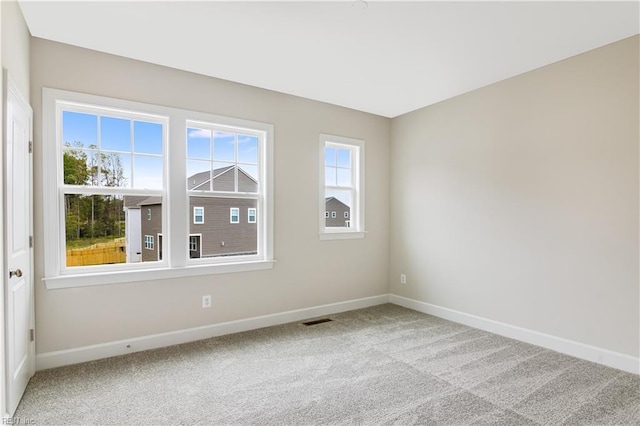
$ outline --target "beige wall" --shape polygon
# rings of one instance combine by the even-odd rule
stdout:
[[[31,47],[31,99],[34,110],[35,168],[36,300],[37,352],[42,353],[227,321],[388,293],[388,267],[389,119],[339,107],[114,56],[34,38]],[[233,274],[46,291],[40,280],[43,272],[43,235],[41,104],[42,86],[188,109],[275,124],[275,265],[273,270]],[[366,140],[367,187],[366,202],[368,235],[362,240],[320,241],[318,235],[318,133],[336,134]],[[213,301],[212,309],[201,309],[201,297],[211,293]]]
[[[639,354],[639,150],[639,40],[636,36],[396,118],[392,121],[390,282],[391,293],[634,356]],[[408,274],[408,285],[399,285],[399,273]]]
[[[2,67],[8,69],[18,87],[27,100],[29,98],[30,82],[30,34],[23,17],[22,12],[16,0],[0,1],[0,7],[2,10],[2,27],[1,31],[2,39]]]

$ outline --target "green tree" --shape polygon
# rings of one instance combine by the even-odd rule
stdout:
[[[122,226],[123,220],[123,197],[108,195],[93,195],[65,194],[65,212],[66,240],[102,237],[120,237],[124,234]],[[66,185],[80,185],[97,186],[99,182],[103,186],[117,187],[124,186],[126,182],[120,156],[115,153],[98,153],[95,146],[89,145],[89,150],[85,151],[82,142],[76,140],[73,144],[66,142],[63,157],[63,180]]]

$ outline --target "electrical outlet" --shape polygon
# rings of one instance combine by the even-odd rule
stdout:
[[[212,302],[211,295],[205,295],[203,296],[202,297],[202,308],[210,308],[212,304]]]
[[[407,279],[406,274],[401,274],[400,277],[400,283],[403,284],[407,284]]]

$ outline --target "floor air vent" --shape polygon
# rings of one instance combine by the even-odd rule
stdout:
[[[324,318],[322,319],[314,320],[301,323],[306,326],[310,326],[319,324],[327,322],[331,322],[332,320],[328,318]]]

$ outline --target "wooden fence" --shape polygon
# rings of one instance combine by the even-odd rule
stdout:
[[[81,266],[107,264],[122,263],[126,262],[125,238],[119,238],[109,242],[103,243],[99,243],[86,247],[68,250],[66,252],[66,263],[68,267],[73,266]]]

